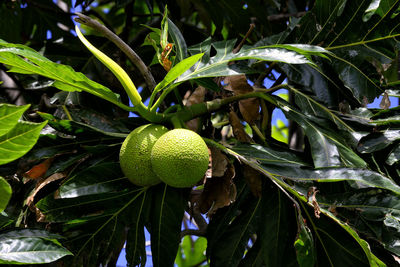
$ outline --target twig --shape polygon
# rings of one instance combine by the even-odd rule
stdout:
[[[270,21],[274,21],[287,19],[291,17],[299,17],[303,16],[307,13],[306,11],[302,11],[302,12],[287,14],[281,14],[271,15],[267,16],[267,20]]]
[[[153,76],[148,68],[137,54],[123,41],[115,34],[110,30],[98,22],[99,21],[94,20],[87,16],[80,13],[75,13],[79,16],[74,20],[92,28],[103,34],[106,38],[113,42],[117,47],[123,51],[132,62],[139,70],[143,76],[149,89],[153,90],[156,84]]]
[[[243,46],[246,41],[252,32],[255,27],[255,24],[251,23],[253,24],[250,24],[250,27],[246,34],[241,41],[237,47],[233,49],[233,54],[238,53]]]
[[[201,214],[197,206],[194,206],[190,215],[194,219],[196,226],[197,224],[198,229],[185,229],[181,231],[181,238],[182,238],[187,235],[205,236],[206,234],[208,225],[206,221],[202,215]]]
[[[276,87],[281,84],[282,84],[282,83],[286,78],[287,77],[285,73],[284,75],[283,72],[273,84],[271,87],[272,88]]]
[[[197,225],[199,229],[200,230],[206,232],[208,225],[206,221],[199,211],[198,207],[194,207],[193,210],[192,214],[191,214]]]
[[[261,73],[257,79],[254,84],[255,87],[260,87],[264,84],[262,84],[264,80],[271,72],[274,69],[276,62],[272,62],[268,67],[265,72]]]
[[[181,238],[182,238],[187,235],[203,236],[203,238],[206,234],[206,231],[198,229],[185,229],[181,231]]]

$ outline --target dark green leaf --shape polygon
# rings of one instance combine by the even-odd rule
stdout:
[[[340,130],[344,130],[346,131],[353,132],[354,130],[341,119],[336,114],[336,113],[331,110],[324,105],[315,100],[311,97],[292,87],[291,86],[291,91],[295,94],[296,98],[296,104],[301,107],[302,111],[309,111],[311,115],[316,116],[322,116],[330,120],[335,123]]]
[[[127,184],[127,180],[122,173],[120,169],[119,163],[108,162],[106,163],[101,163],[88,168],[76,174],[65,182],[59,189],[59,198],[72,198],[89,195],[120,191],[125,188]]]
[[[351,148],[343,137],[339,135],[328,126],[322,127],[316,124],[319,120],[311,115],[307,116],[292,107],[287,102],[277,98],[280,104],[280,107],[289,119],[296,121],[304,130],[306,135],[309,139],[315,167],[321,167],[342,166],[340,165],[359,167],[365,167],[366,165],[365,161],[358,156]]]
[[[142,199],[141,203],[135,207],[136,215],[132,223],[127,235],[126,248],[126,258],[129,265],[135,266],[139,265],[144,267],[147,259],[145,243],[146,239],[144,233],[144,223],[146,219],[145,216],[151,208],[151,200],[145,195]]]
[[[258,208],[261,202],[261,197],[260,199],[248,203],[246,210],[242,210],[242,213],[235,218],[227,229],[225,229],[221,237],[214,245],[216,249],[210,251],[210,255],[209,255],[212,266],[237,266],[242,258],[251,235],[255,230],[255,222],[259,211]]]
[[[186,58],[187,56],[187,47],[186,42],[182,34],[176,25],[169,19],[168,20],[168,31],[175,45],[176,51],[176,57],[178,61],[179,62]]]
[[[118,129],[127,131],[126,129],[118,127],[117,123],[111,122],[109,126],[105,123],[107,119],[105,116],[101,117],[96,114],[87,113],[86,117],[82,117],[87,120],[90,124],[83,123],[78,121],[70,120],[65,120],[58,118],[53,115],[48,113],[38,112],[38,113],[43,119],[48,120],[49,125],[55,129],[61,132],[72,135],[93,135],[94,133],[107,136],[118,137],[125,138],[128,133],[121,133]],[[99,124],[103,129],[95,127],[91,124]],[[81,110],[81,116],[86,112]],[[99,121],[104,121],[101,125],[100,124]]]
[[[358,146],[358,150],[362,153],[369,153],[377,151],[385,148],[392,144],[394,142],[400,139],[400,130],[386,130],[385,132],[381,133],[372,133],[366,137],[362,139],[361,140]]]
[[[400,160],[400,145],[398,145],[400,144],[396,145],[394,149],[391,151],[386,161],[387,164],[392,165]]]
[[[359,231],[364,232],[382,242],[385,247],[386,248],[397,255],[400,255],[400,245],[395,241],[400,238],[397,229],[391,230],[391,226],[383,226],[383,224],[389,220],[400,222],[400,214],[399,197],[377,189],[364,189],[353,192],[349,192],[342,194],[322,195],[318,197],[318,202],[322,205],[328,207],[334,207],[339,215],[344,217],[349,221],[350,225],[354,225]]]
[[[292,243],[295,238],[297,226],[293,206],[293,202],[288,199],[284,194],[284,193],[275,187],[269,187],[268,182],[263,191],[263,195],[258,222],[258,229],[256,233],[257,238],[256,242],[250,250],[246,254],[246,258],[241,262],[241,266],[297,266],[295,259],[295,251]]]
[[[175,260],[180,241],[180,232],[184,211],[187,204],[187,189],[179,189],[170,187],[164,184],[160,184],[149,189],[152,196],[152,201],[153,201],[149,216],[149,225],[146,225],[151,235],[151,246],[153,266],[172,266]]]
[[[262,165],[262,168],[271,174],[279,176],[283,178],[292,180],[297,181],[308,181],[327,182],[350,181],[355,181],[361,187],[375,187],[385,189],[393,192],[400,195],[400,187],[390,179],[376,172],[364,169],[348,168],[328,168],[316,170],[304,169],[288,169]]]
[[[305,162],[298,156],[292,152],[275,150],[274,149],[255,144],[238,144],[231,148],[234,151],[242,155],[253,159],[262,164],[279,166],[294,167],[307,166],[309,165]]]

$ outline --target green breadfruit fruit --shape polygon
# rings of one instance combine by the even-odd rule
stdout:
[[[151,154],[151,163],[154,171],[163,182],[173,187],[180,187],[178,188],[190,187],[196,184],[199,180],[203,178],[208,167],[209,161],[209,155],[207,146],[201,137],[196,133],[190,130],[184,129],[174,129],[161,136],[154,145]]]
[[[161,182],[157,175],[152,171],[151,162],[151,151],[153,146],[157,139],[167,132],[169,132],[167,128],[161,125],[148,124],[139,127],[134,130],[127,136],[122,145],[120,151],[120,165],[123,172],[128,179],[134,184],[141,186],[149,186],[157,184]]]

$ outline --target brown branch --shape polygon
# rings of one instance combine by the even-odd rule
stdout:
[[[291,17],[300,17],[304,16],[307,12],[306,11],[302,11],[302,12],[287,14],[279,14],[271,15],[267,16],[267,20],[270,21],[274,21],[283,20],[287,19]]]
[[[237,47],[233,49],[233,54],[238,53],[243,46],[246,41],[252,32],[255,27],[255,24],[251,23],[253,24],[250,24],[250,27],[246,34],[241,41]]]
[[[274,68],[276,64],[276,62],[272,62],[268,67],[265,72],[261,73],[257,79],[254,84],[255,87],[261,87],[263,84],[264,79],[269,75]]]
[[[287,77],[285,73],[284,75],[283,72],[273,84],[271,87],[272,88],[276,87],[281,84],[282,84],[282,83],[286,78]]]
[[[153,90],[156,85],[156,83],[153,76],[148,68],[137,54],[123,41],[114,33],[103,25],[89,17],[80,13],[75,13],[79,16],[74,20],[92,28],[101,33],[108,39],[114,43],[117,47],[123,51],[126,55],[139,70],[143,76],[149,89]]]
[[[187,235],[205,236],[206,234],[208,225],[206,221],[202,215],[201,214],[198,207],[196,205],[191,211],[190,216],[194,219],[196,226],[197,224],[198,229],[185,229],[181,231],[181,238],[182,238]]]
[[[198,229],[185,229],[181,231],[181,238],[182,238],[187,235],[203,236],[203,238],[206,234],[206,231],[205,231]]]

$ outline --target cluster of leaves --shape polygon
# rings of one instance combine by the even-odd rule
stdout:
[[[247,38],[255,44],[235,51],[236,40],[214,41],[209,37],[192,46],[185,42],[191,38],[180,31],[174,23],[176,14],[194,7],[206,30],[236,35],[229,27],[241,24],[234,17],[241,14],[246,18],[259,13],[253,0],[248,2],[248,11],[220,0],[211,9],[209,1],[197,1],[187,9],[182,2],[179,10],[169,3],[171,18],[162,20],[162,29],[167,29],[173,45],[174,62],[151,93],[142,92],[142,99],[149,98],[149,109],[153,112],[167,109],[166,115],[156,123],[168,123],[172,113],[184,122],[199,117],[186,125],[199,130],[211,148],[212,167],[204,185],[193,189],[175,189],[162,184],[149,188],[141,188],[130,184],[120,171],[118,160],[119,147],[129,131],[146,122],[143,118],[118,117],[115,106],[127,111],[137,111],[127,105],[123,91],[116,94],[113,83],[94,82],[66,65],[56,64],[26,46],[0,41],[0,61],[14,74],[46,77],[47,87],[63,90],[52,97],[47,111],[38,113],[49,125],[34,147],[22,160],[5,165],[1,172],[11,181],[16,169],[25,180],[11,182],[14,195],[3,215],[0,239],[28,253],[30,245],[48,253],[56,246],[58,254],[32,263],[49,262],[69,254],[59,243],[58,238],[75,255],[61,259],[65,264],[83,266],[114,265],[126,241],[127,264],[145,266],[146,260],[145,228],[150,232],[153,266],[173,265],[186,266],[209,263],[213,266],[395,266],[400,255],[399,245],[400,219],[398,208],[400,201],[399,171],[400,147],[399,108],[389,108],[388,95],[398,96],[397,54],[399,31],[399,0],[368,1],[333,0],[328,6],[325,1],[317,0],[306,14],[298,19],[294,18],[267,34],[262,29]],[[281,109],[292,124],[290,146],[271,138],[271,115],[274,108]],[[0,106],[5,115],[18,111],[5,125],[11,125],[0,138],[7,141],[14,140],[9,133],[27,107]],[[80,102],[83,91],[109,101],[101,103],[108,108],[100,110]],[[200,230],[185,229],[181,232],[185,211],[195,218]],[[384,92],[381,109],[367,109],[365,105]],[[156,45],[163,38],[162,50],[166,41],[164,33],[150,28],[161,36],[150,34],[147,40]],[[279,88],[289,89],[290,102],[270,94]],[[28,263],[30,258],[22,257],[0,258],[3,263]],[[217,14],[204,12],[230,4],[224,20]],[[276,80],[273,88],[261,89],[260,80],[266,77]],[[194,240],[186,236],[179,247],[181,234],[192,233],[207,237]],[[198,213],[207,213],[210,218],[205,230]],[[191,97],[182,97],[191,85],[198,85]],[[108,18],[112,20],[121,6],[116,5]],[[5,164],[25,154],[30,148],[27,144],[23,151]],[[254,134],[250,138],[242,125],[247,124]],[[0,245],[1,255],[10,255],[10,251]],[[133,1],[119,1],[119,5],[133,6]],[[279,78],[270,76],[272,68],[281,74]],[[153,13],[157,8],[146,1],[147,8]],[[227,134],[222,125],[228,125],[233,134]],[[38,227],[49,229],[53,234],[43,230],[31,230]],[[255,83],[254,87],[247,85],[247,78]],[[257,34],[269,36],[258,41]],[[223,88],[218,84],[226,76]],[[40,131],[44,123],[34,126]],[[17,230],[22,224],[29,229]],[[89,5],[93,1],[77,1]],[[288,84],[281,84],[286,77]]]

